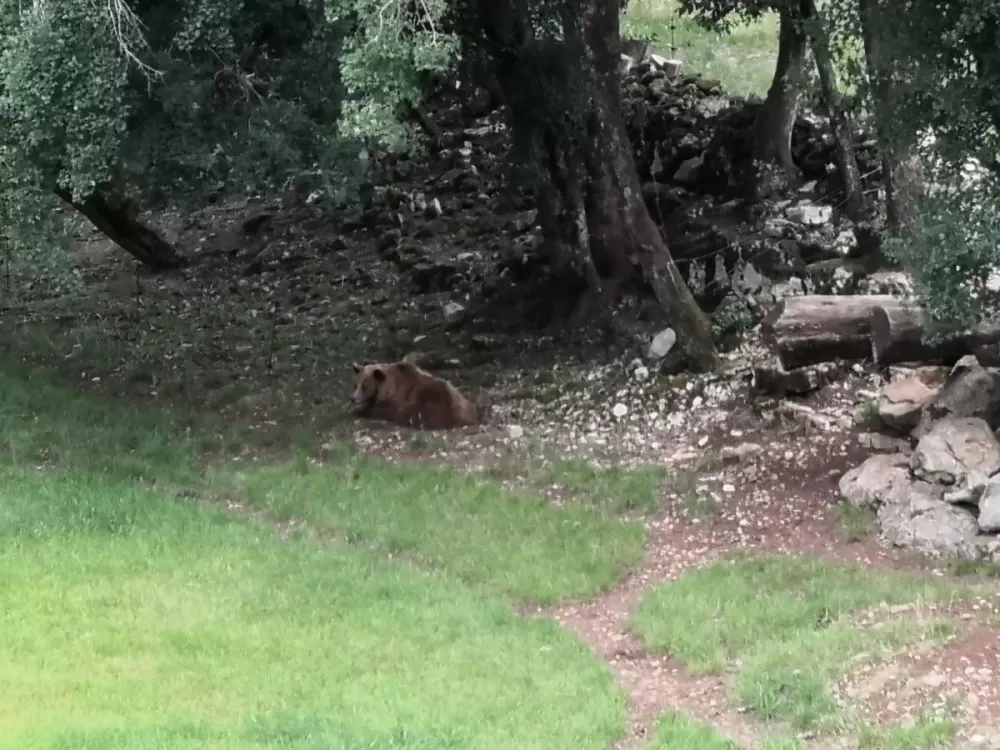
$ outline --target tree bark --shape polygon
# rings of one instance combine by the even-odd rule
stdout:
[[[100,231],[120,247],[152,270],[161,271],[183,267],[188,261],[176,252],[175,248],[154,230],[137,220],[134,210],[125,202],[107,198],[97,191],[81,201],[75,200],[69,190],[58,188],[56,195],[81,213]]]
[[[519,12],[518,5],[497,0],[467,0],[489,48],[494,73],[507,107],[515,142],[529,145],[541,168],[536,194],[546,249],[555,270],[567,278],[570,286],[583,290],[573,318],[582,323],[592,311],[608,315],[624,284],[637,279],[635,264],[641,268],[641,278],[649,285],[675,331],[693,370],[709,370],[719,365],[709,321],[685,283],[643,200],[639,177],[623,118],[618,67],[620,59],[619,9],[615,0],[584,0],[581,14],[567,10],[560,20],[563,31],[562,39],[539,37]],[[526,75],[537,81],[526,88]]]
[[[873,358],[879,365],[886,365],[911,362],[952,364],[965,355],[974,353],[982,347],[989,347],[1000,342],[1000,324],[985,324],[974,329],[951,334],[932,341],[927,340],[924,311],[918,306],[911,304],[888,307],[875,307],[870,312],[871,349]]]
[[[857,0],[868,75],[875,111],[875,118],[882,161],[882,178],[886,199],[886,223],[890,233],[902,236],[911,236],[915,230],[912,203],[922,189],[919,167],[919,158],[912,150],[912,143],[900,144],[899,127],[893,127],[896,95],[899,83],[897,65],[883,53],[882,40],[892,16],[884,14],[880,0]]]
[[[752,194],[755,200],[765,197],[764,181],[775,168],[787,187],[796,185],[801,175],[792,158],[791,144],[794,124],[797,117],[804,76],[807,38],[802,28],[801,20],[790,8],[780,10],[779,43],[774,76],[765,100],[756,114],[753,132]]]
[[[801,0],[801,7],[818,72],[822,96],[832,128],[846,199],[845,211],[851,219],[858,221],[863,220],[865,205],[859,170],[853,148],[850,124],[841,102],[828,34],[814,0]]]
[[[890,295],[848,296],[826,295],[805,295],[786,298],[767,314],[761,324],[762,339],[778,357],[783,369],[790,370],[814,364],[836,360],[860,360],[871,357],[870,318],[873,308],[892,309],[901,305],[901,301]]]

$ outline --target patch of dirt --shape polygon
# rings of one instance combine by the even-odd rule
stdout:
[[[943,648],[918,646],[885,663],[866,668],[837,685],[837,693],[850,702],[859,704],[866,716],[877,723],[898,723],[916,720],[927,713],[952,718],[960,725],[959,737],[977,747],[1000,748],[1000,629],[996,616],[1000,604],[995,600],[979,604],[975,613],[964,613],[967,619],[949,644]],[[992,613],[994,625],[981,624],[983,612]]]

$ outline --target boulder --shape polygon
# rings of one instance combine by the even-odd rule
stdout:
[[[981,551],[977,537],[979,529],[975,516],[967,509],[940,500],[941,488],[919,480],[915,480],[905,485],[896,484],[887,501],[877,511],[880,537],[887,543],[933,557],[952,556],[968,559],[980,559]]]
[[[918,426],[924,406],[937,393],[916,375],[905,379],[892,382],[883,389],[877,403],[878,415],[882,424],[891,429],[903,433],[908,433]]]
[[[978,500],[979,511],[978,524],[980,530],[985,533],[995,533],[1000,532],[1000,479],[994,478],[986,483]]]
[[[661,360],[666,357],[674,346],[677,340],[677,336],[675,332],[672,328],[665,328],[654,336],[647,349],[646,355],[649,360]]]
[[[970,473],[974,471],[989,477],[1000,471],[1000,443],[985,420],[979,418],[948,416],[936,422],[919,441],[910,460],[910,468],[915,477],[934,484],[953,485],[965,483]]]
[[[928,428],[933,422],[946,416],[967,417],[977,417],[983,419],[993,429],[1000,427],[1000,371],[981,366],[974,355],[966,355],[955,364],[947,379],[934,398],[927,403],[924,409],[924,420]]]
[[[879,507],[894,495],[897,485],[909,485],[908,459],[900,454],[876,454],[857,467],[850,470],[843,475],[839,483],[840,495],[844,500],[857,507],[877,512]]]
[[[880,539],[889,544],[931,556],[951,555],[978,560],[982,555],[981,539],[978,535],[979,528],[974,514],[964,507],[950,504],[942,500],[943,487],[911,477],[906,459],[898,454],[880,454],[871,457],[858,467],[847,472],[841,479],[839,487],[842,498],[853,505],[874,511],[877,518]]]

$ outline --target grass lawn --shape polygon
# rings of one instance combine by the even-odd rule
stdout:
[[[695,722],[683,714],[675,713],[667,713],[662,716],[657,724],[654,738],[648,750],[739,750],[737,745],[721,736],[712,728]]]
[[[945,720],[923,718],[909,725],[872,728],[866,728],[859,734],[858,750],[920,750],[952,747],[957,733],[954,723]]]
[[[733,664],[739,664],[734,698],[761,718],[787,720],[797,729],[821,726],[839,715],[827,686],[857,659],[872,659],[917,639],[942,637],[950,633],[949,623],[916,617],[888,618],[880,627],[860,627],[850,619],[863,610],[878,606],[940,602],[970,596],[973,590],[953,584],[909,575],[876,572],[860,567],[830,565],[813,558],[770,558],[716,563],[663,585],[647,596],[634,617],[634,625],[650,648],[671,652],[695,673],[720,673]]]
[[[698,26],[689,18],[680,15],[676,0],[631,0],[623,18],[623,35],[652,40],[652,48],[659,53],[682,60],[686,72],[700,74],[708,78],[718,79],[728,93],[743,96],[750,94],[763,96],[769,87],[773,76],[777,50],[777,16],[771,12],[757,22],[738,26],[729,34],[721,35]]]
[[[237,472],[223,470],[215,480],[221,492],[235,492],[238,497],[281,518],[302,518],[312,529],[344,535],[351,542],[368,545],[383,553],[408,555],[422,564],[446,571],[464,582],[493,593],[548,603],[571,597],[591,596],[616,583],[627,569],[641,560],[644,536],[642,525],[605,517],[588,507],[555,508],[535,495],[511,495],[487,481],[465,477],[449,470],[385,465],[362,459],[351,459],[332,466],[284,466]]]
[[[578,641],[548,621],[524,621],[488,590],[553,598],[592,590],[615,579],[642,547],[636,528],[583,508],[565,511],[439,472],[354,464],[354,475],[302,469],[299,462],[263,470],[256,480],[245,463],[229,461],[208,480],[199,468],[199,449],[222,450],[231,439],[169,414],[138,411],[82,398],[64,389],[0,368],[0,416],[6,425],[0,449],[0,533],[3,537],[0,588],[0,748],[138,749],[365,748],[440,750],[447,748],[606,748],[623,729],[625,702],[607,670]],[[223,480],[237,476],[261,492],[292,489],[302,510],[326,521],[325,528],[373,543],[373,550],[279,536],[271,527],[173,499],[162,490],[185,488],[198,495],[244,490]],[[391,543],[413,552],[435,570],[389,561],[378,554]]]
[[[298,518],[313,528],[384,553],[402,553],[490,592],[546,602],[593,594],[613,584],[642,558],[644,533],[641,523],[620,520],[595,507],[556,508],[533,495],[510,495],[491,483],[433,467],[392,466],[360,459],[347,453],[327,466],[316,466],[299,459],[268,465],[242,460],[216,461],[206,473],[198,467],[202,451],[228,451],[239,438],[217,425],[163,412],[128,409],[120,405],[75,397],[72,391],[0,369],[0,416],[6,427],[0,442],[0,459],[20,465],[51,465],[75,471],[98,471],[109,476],[217,500],[236,498],[272,512],[278,519]]]

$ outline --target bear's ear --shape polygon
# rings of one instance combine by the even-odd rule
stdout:
[[[362,366],[355,362],[353,364],[352,362],[352,367],[354,374],[358,374],[363,370]]]
[[[386,374],[384,369],[380,367],[373,369],[372,374],[373,379],[377,382],[383,382],[386,378]]]

